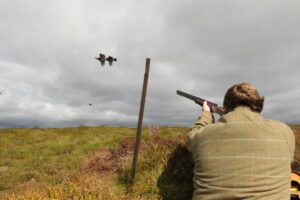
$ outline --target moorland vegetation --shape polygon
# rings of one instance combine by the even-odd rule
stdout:
[[[109,200],[118,199],[122,200],[147,199],[181,199],[188,198],[191,193],[191,175],[190,170],[193,166],[190,156],[183,145],[186,140],[189,128],[181,127],[164,127],[152,126],[142,129],[142,137],[135,181],[131,186],[129,182],[133,148],[136,129],[124,127],[109,127],[105,126],[93,127],[80,126],[72,128],[28,128],[0,129],[0,199],[7,199],[11,200],[18,199],[52,199],[92,199]],[[296,136],[296,145],[295,158],[300,161],[300,125],[290,125]],[[182,189],[178,194],[178,188]]]

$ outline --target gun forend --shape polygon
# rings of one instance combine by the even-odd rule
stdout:
[[[208,106],[210,107],[211,111],[217,113],[221,115],[224,113],[224,108],[221,107],[217,104],[209,101],[192,95],[179,90],[176,91],[178,95],[182,96],[189,99],[193,101],[201,106],[203,106],[204,101],[206,101]]]

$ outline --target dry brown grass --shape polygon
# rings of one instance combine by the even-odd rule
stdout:
[[[298,161],[300,161],[300,125],[290,125],[291,129],[294,131],[295,137],[296,146],[295,147],[295,159]]]

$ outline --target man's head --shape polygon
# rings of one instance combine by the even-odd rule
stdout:
[[[227,91],[224,98],[223,105],[225,109],[226,112],[229,112],[239,106],[245,106],[251,109],[252,111],[260,113],[263,109],[264,97],[260,95],[254,86],[250,84],[246,83],[242,83],[231,86]]]

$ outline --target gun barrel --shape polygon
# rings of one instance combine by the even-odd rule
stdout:
[[[224,109],[217,104],[206,100],[192,95],[179,90],[176,90],[177,94],[184,97],[194,101],[196,103],[202,106],[203,106],[204,101],[207,101],[208,106],[212,109],[212,111],[217,113],[222,114],[224,113]]]
[[[176,91],[178,95],[185,97],[191,100],[196,101],[196,100],[198,97],[192,95],[179,90]]]
[[[210,107],[213,106],[218,106],[218,105],[214,103],[198,97],[192,95],[179,90],[177,90],[177,94],[181,96],[185,97],[196,102],[198,104],[202,106],[203,106],[204,101],[207,101],[207,103]]]

